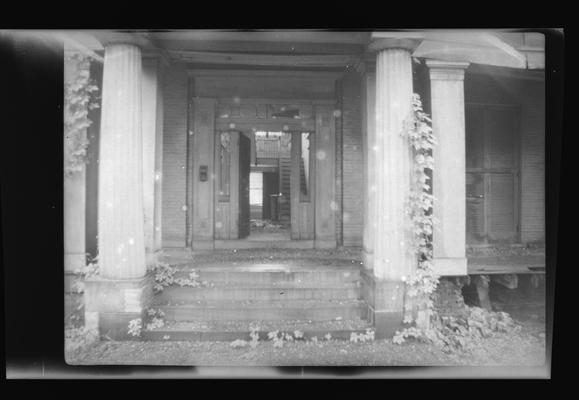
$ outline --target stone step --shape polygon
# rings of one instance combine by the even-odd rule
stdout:
[[[252,264],[247,266],[243,265],[222,267],[218,265],[212,266],[194,267],[190,265],[180,265],[174,277],[187,278],[193,269],[200,276],[196,280],[205,281],[213,285],[229,284],[238,286],[271,285],[283,286],[292,285],[302,285],[328,287],[357,282],[360,280],[360,268],[351,266],[343,267],[314,267],[310,268],[306,266],[300,267],[269,264]]]
[[[294,320],[323,321],[327,320],[360,318],[365,317],[367,310],[365,303],[361,300],[326,301],[318,300],[305,300],[299,301],[295,300],[286,302],[242,301],[209,301],[160,303],[156,302],[152,307],[164,311],[166,320],[183,321],[195,321],[199,320],[216,321],[249,321],[264,320],[271,321]]]
[[[251,341],[250,333],[251,325],[256,325],[260,341],[270,341],[268,333],[276,330],[294,335],[294,331],[301,331],[303,340],[310,340],[315,337],[319,340],[327,340],[326,335],[330,334],[332,339],[349,340],[352,332],[365,333],[367,329],[373,328],[368,321],[358,318],[349,320],[315,321],[292,320],[280,321],[254,321],[250,323],[242,321],[169,321],[163,327],[148,331],[144,330],[142,336],[143,340],[156,341],[226,341],[231,342],[238,339]]]
[[[228,284],[210,287],[183,287],[175,286],[165,287],[163,291],[159,293],[155,296],[159,302],[182,301],[217,301],[221,300],[228,301],[240,300],[271,301],[314,300],[336,300],[357,299],[361,297],[361,289],[358,282],[345,283],[339,286],[312,287],[292,285],[276,285],[277,281],[271,284],[262,286],[241,286],[234,284]]]

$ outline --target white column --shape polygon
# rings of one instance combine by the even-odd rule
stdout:
[[[376,128],[374,145],[368,150],[375,152],[373,162],[376,188],[375,197],[375,213],[373,225],[374,240],[373,267],[375,277],[382,280],[393,281],[400,281],[409,276],[416,267],[416,257],[410,245],[407,216],[405,211],[410,187],[411,157],[408,139],[402,135],[405,121],[411,113],[412,87],[412,63],[410,50],[399,41],[393,40],[390,44],[387,40],[377,54],[376,67]]]
[[[142,125],[143,147],[143,190],[144,212],[144,226],[145,246],[148,264],[154,262],[154,254],[160,247],[161,222],[160,217],[160,197],[162,177],[162,109],[163,105],[161,75],[161,59],[157,56],[143,59],[142,104],[142,113],[143,121]]]
[[[143,277],[146,272],[143,222],[144,218],[143,203],[143,176],[141,96],[141,79],[142,71],[141,50],[133,44],[117,44],[107,44],[105,48],[103,79],[99,169],[99,216],[98,227],[99,263],[102,277],[106,279],[133,279]]]
[[[466,275],[467,265],[465,253],[466,207],[465,188],[465,114],[464,91],[464,70],[468,67],[468,63],[439,61],[430,60],[426,62],[430,70],[431,92],[431,107],[433,132],[439,143],[434,147],[433,194],[435,198],[433,206],[433,215],[438,220],[433,236],[434,268],[439,275]]]

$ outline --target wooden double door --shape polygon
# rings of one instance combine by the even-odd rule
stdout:
[[[229,131],[216,131],[214,160],[215,186],[215,240],[247,238],[250,234],[250,203],[249,198],[252,145],[255,141],[250,137],[255,133],[251,132],[227,130]],[[315,134],[311,132],[291,132],[291,142],[290,205],[291,239],[296,240],[309,240],[314,239],[315,203]]]

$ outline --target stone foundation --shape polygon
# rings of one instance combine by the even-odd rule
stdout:
[[[368,303],[367,319],[375,326],[375,339],[381,339],[393,337],[396,332],[403,329],[405,283],[401,281],[390,281],[380,280],[373,276],[372,271],[361,271],[362,291],[363,299]]]
[[[145,277],[138,279],[116,280],[94,279],[85,281],[85,291],[84,295],[85,305],[85,327],[91,331],[97,332],[101,338],[115,340],[129,340],[134,338],[128,334],[128,325],[131,320],[139,318],[145,319],[145,313],[151,301],[153,293],[151,278]]]

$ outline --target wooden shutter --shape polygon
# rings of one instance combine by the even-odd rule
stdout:
[[[488,201],[488,235],[490,240],[497,241],[513,241],[516,236],[515,201],[515,179],[513,173],[491,173],[488,177],[488,193],[487,197]]]

